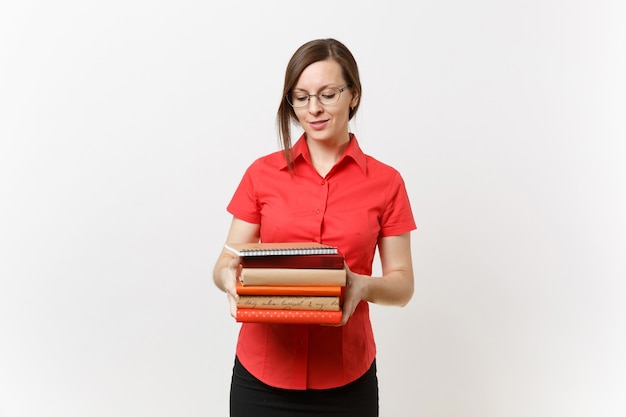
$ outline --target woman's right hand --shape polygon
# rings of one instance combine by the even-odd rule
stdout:
[[[226,292],[230,307],[230,313],[232,317],[236,319],[238,295],[236,291],[237,283],[240,278],[241,269],[240,264],[240,258],[235,256],[234,253],[224,247],[220,255],[217,260],[213,270],[213,278],[215,283],[222,291]],[[259,235],[260,225],[252,223],[233,217],[226,241],[242,243],[247,242],[259,242]]]
[[[238,295],[236,289],[239,278],[240,270],[240,257],[235,257],[230,260],[227,265],[220,270],[220,278],[221,288],[225,291],[230,307],[230,313],[232,317],[236,319]]]

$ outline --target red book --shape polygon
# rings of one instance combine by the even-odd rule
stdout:
[[[244,286],[240,281],[237,286],[237,294],[244,295],[286,295],[309,296],[337,296],[342,294],[342,286],[282,286],[258,285]]]
[[[292,310],[278,310],[256,309],[237,309],[236,321],[239,322],[295,324],[324,324],[337,325],[341,323],[342,315],[342,311],[314,311]]]
[[[344,256],[339,253],[334,254],[322,254],[300,255],[286,255],[264,256],[247,256],[241,257],[241,263],[242,267],[251,268],[291,268],[322,269],[339,269],[344,268]]]

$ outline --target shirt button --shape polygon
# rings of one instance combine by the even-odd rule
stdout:
[[[318,209],[317,208],[315,212],[317,213],[315,214],[320,214],[320,210]]]
[[[325,183],[325,180],[322,180],[320,184],[323,185],[325,185],[326,181]]]

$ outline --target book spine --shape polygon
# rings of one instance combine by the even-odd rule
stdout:
[[[281,295],[304,296],[338,296],[342,295],[342,286],[294,286],[254,285],[244,286],[240,281],[237,286],[236,290],[239,295]]]
[[[240,256],[286,256],[309,255],[334,254],[337,253],[337,250],[333,248],[318,248],[300,249],[295,248],[291,249],[271,249],[249,250],[240,250]]]
[[[340,297],[308,296],[274,296],[252,295],[244,295],[239,297],[237,304],[237,308],[267,309],[290,310],[325,311],[340,311]]]
[[[300,242],[298,243],[255,243],[233,244],[225,244],[224,247],[228,250],[242,257],[249,256],[288,256],[305,255],[338,254],[338,249],[333,246],[324,245],[314,242]]]
[[[284,268],[337,269],[344,268],[344,256],[339,254],[329,255],[275,256],[247,256],[241,258],[241,266],[245,268]]]
[[[342,311],[314,311],[292,310],[249,309],[238,309],[236,315],[236,322],[243,322],[268,323],[298,324],[332,324],[336,325],[341,323]]]
[[[331,285],[346,286],[346,272],[345,268],[339,269],[317,269],[295,268],[242,268],[240,276],[240,279],[244,286],[251,285],[300,285],[304,286],[327,285]]]

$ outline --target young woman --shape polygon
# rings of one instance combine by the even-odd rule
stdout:
[[[347,282],[343,305],[342,326],[242,323],[237,344],[231,387],[231,416],[356,416],[361,417],[378,416],[378,385],[375,360],[376,348],[369,313],[369,303],[405,306],[412,297],[414,288],[410,241],[410,233],[416,227],[403,180],[398,171],[363,153],[354,134],[349,131],[349,121],[356,115],[362,94],[357,64],[351,52],[335,39],[320,39],[305,43],[293,55],[287,66],[282,100],[276,116],[284,149],[262,157],[253,162],[246,171],[227,208],[233,216],[226,243],[315,241],[337,247],[346,258]],[[228,295],[231,315],[236,316],[236,290],[238,258],[225,249],[218,258],[213,273],[215,284]],[[380,255],[383,277],[372,277],[372,266],[377,247]],[[303,133],[292,146],[290,126],[293,120],[302,127]]]

